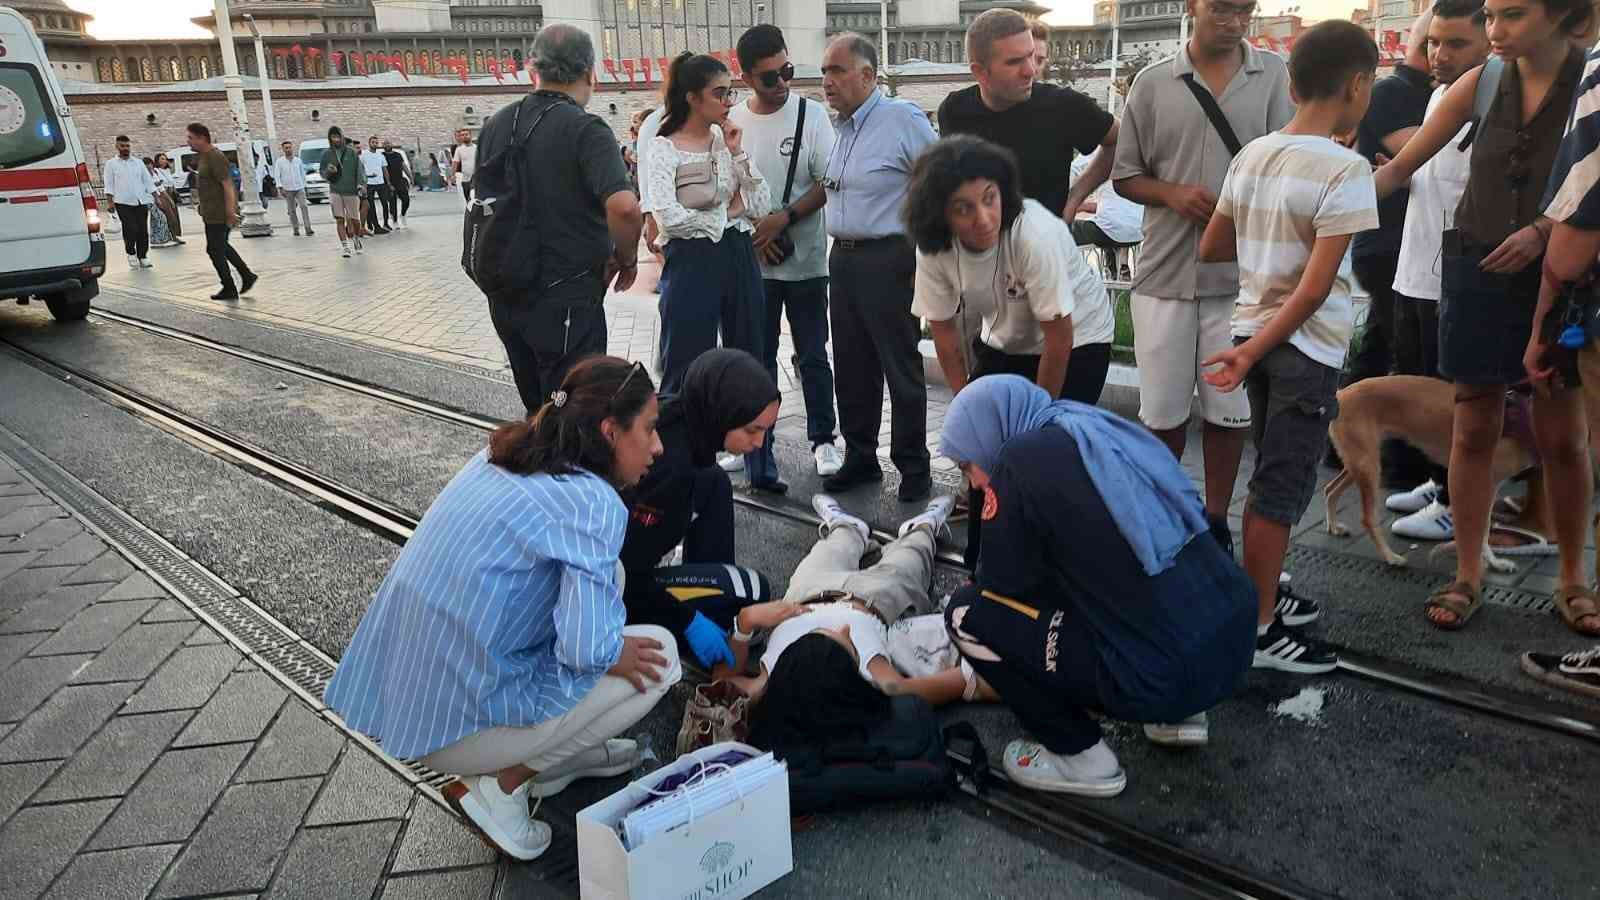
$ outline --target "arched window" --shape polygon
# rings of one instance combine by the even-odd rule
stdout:
[[[443,74],[443,57],[441,51],[436,50],[432,52],[432,63],[433,71],[438,74]]]
[[[403,52],[403,63],[405,71],[413,73],[419,73],[420,71],[416,66],[415,55],[413,51],[408,50]]]
[[[176,57],[169,59],[169,70],[172,81],[181,81],[185,79],[181,61]]]
[[[157,80],[155,67],[151,58],[143,56],[140,60],[140,66],[141,80],[147,82],[153,82]]]
[[[96,65],[97,77],[100,82],[108,82],[112,81],[111,68],[108,62],[105,58],[97,58]]]
[[[955,42],[946,42],[945,61],[952,62],[956,61],[956,46]]]
[[[887,61],[891,66],[897,62],[897,55],[898,45],[891,42],[888,47]]]
[[[111,81],[116,82],[122,82],[126,80],[125,71],[123,61],[119,58],[113,58],[110,62]]]
[[[517,70],[520,72],[524,64],[524,55],[522,49],[516,49],[512,51],[513,61]]]

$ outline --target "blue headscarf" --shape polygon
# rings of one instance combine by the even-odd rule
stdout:
[[[1064,430],[1076,443],[1089,476],[1120,532],[1149,576],[1170,569],[1180,551],[1198,534],[1210,530],[1197,489],[1177,463],[1171,452],[1144,427],[1097,407],[1069,400],[1051,402],[1045,390],[1016,375],[993,375],[974,380],[957,395],[947,412],[942,433],[941,454],[959,462],[976,464],[986,472],[994,472],[1003,447],[1012,438],[1050,425]]]

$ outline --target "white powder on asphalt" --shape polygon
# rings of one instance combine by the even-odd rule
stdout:
[[[1285,717],[1314,726],[1320,725],[1325,693],[1322,688],[1308,687],[1302,689],[1296,696],[1282,701],[1271,707],[1273,714],[1280,717]]]

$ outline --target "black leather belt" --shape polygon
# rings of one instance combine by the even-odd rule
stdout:
[[[838,238],[834,239],[834,247],[838,249],[849,250],[865,249],[888,242],[899,242],[904,243],[906,239],[899,235],[891,235],[886,237],[863,239],[852,239]]]

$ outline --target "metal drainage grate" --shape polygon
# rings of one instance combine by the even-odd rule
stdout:
[[[1432,590],[1440,584],[1441,574],[1407,567],[1392,567],[1377,559],[1340,553],[1302,545],[1291,546],[1286,557],[1287,567],[1296,572],[1304,571],[1375,579],[1386,585],[1407,586]],[[1486,603],[1538,612],[1550,612],[1554,606],[1549,596],[1514,588],[1486,584],[1482,589],[1482,597]]]

